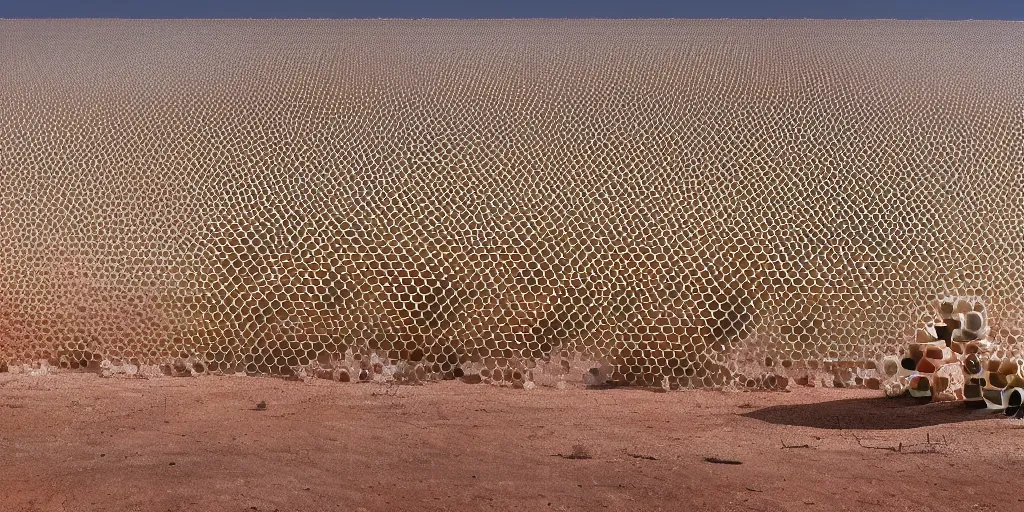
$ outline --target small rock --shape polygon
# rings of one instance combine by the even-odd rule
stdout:
[[[262,411],[266,410],[267,406],[267,405],[265,401],[261,401],[255,405],[255,410]]]

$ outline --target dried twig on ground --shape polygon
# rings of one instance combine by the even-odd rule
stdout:
[[[926,434],[926,442],[922,443],[914,443],[906,444],[900,441],[896,446],[876,445],[865,444],[855,433],[853,436],[860,447],[870,449],[889,451],[896,453],[912,454],[939,453],[938,446],[948,446],[948,442],[943,435],[943,441],[931,441],[930,435]]]
[[[809,444],[792,445],[788,445],[783,441],[781,441],[782,447],[782,449],[791,449],[810,448]]]
[[[659,460],[658,457],[653,456],[649,455],[636,454],[627,452],[626,454],[631,457],[633,458],[647,460]]]
[[[743,464],[742,462],[734,460],[718,458],[719,457],[704,457],[703,461],[716,464],[737,465]]]

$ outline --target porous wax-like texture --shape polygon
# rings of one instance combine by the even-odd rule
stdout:
[[[857,21],[431,21],[226,21],[4,20],[0,30],[0,364],[78,368],[162,365],[193,373],[293,374],[314,369],[341,380],[458,378],[517,384],[573,376],[598,382],[676,387],[774,386],[775,378],[829,370],[843,383],[877,375],[884,356],[897,353],[932,314],[936,296],[983,297],[993,340],[1010,352],[1021,348],[1024,311],[1024,26],[1018,23]]]

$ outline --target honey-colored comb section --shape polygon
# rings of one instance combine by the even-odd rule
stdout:
[[[1024,81],[1024,32],[1010,23],[774,21],[32,21],[0,20],[0,300],[0,367],[22,372],[45,365],[97,372],[231,373],[313,376],[343,381],[459,379],[524,387],[572,382],[678,387],[779,388],[794,383],[876,387],[900,371],[895,356],[934,315],[936,297],[985,297],[984,317],[955,302],[940,306],[944,326],[964,336],[979,324],[1006,354],[1020,354],[1024,316]],[[926,350],[916,363],[933,372],[952,355]]]

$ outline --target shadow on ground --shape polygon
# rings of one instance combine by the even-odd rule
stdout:
[[[912,398],[878,398],[847,399],[828,402],[770,406],[742,414],[743,416],[779,425],[800,426],[828,429],[884,430],[916,428],[1002,417],[990,411],[968,409],[963,402],[924,403]]]

